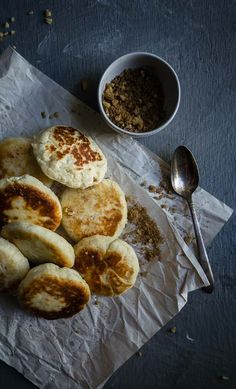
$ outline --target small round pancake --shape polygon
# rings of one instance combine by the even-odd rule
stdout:
[[[56,264],[47,263],[35,267],[29,271],[27,275],[21,283],[18,290],[18,294],[21,305],[29,311],[47,319],[55,319],[71,317],[83,309],[90,299],[90,288],[77,271],[67,268],[59,268]]]
[[[10,177],[17,176],[21,176],[27,174],[34,176],[46,185],[50,187],[52,184],[52,180],[48,177],[44,175],[37,162],[34,156],[33,151],[31,144],[31,139],[27,138],[6,138],[0,142],[0,179]]]
[[[16,289],[21,281],[26,275],[30,269],[28,261],[19,250],[16,246],[4,239],[0,237],[0,292],[4,292],[9,291]]]
[[[120,239],[113,240],[113,238],[98,235],[92,237],[84,238],[74,246],[75,254],[75,263],[74,268],[79,271],[79,272],[89,285],[91,291],[98,295],[110,296],[114,295],[118,295],[124,292],[133,286],[136,280],[139,270],[139,263],[135,252],[131,246],[124,241]]]
[[[107,169],[107,162],[105,156],[94,141],[89,137],[87,137],[78,130],[72,127],[59,125],[49,128],[40,133],[39,135],[32,144],[35,156],[43,172],[49,177],[71,188],[86,188],[99,182],[103,179]]]
[[[83,190],[79,189],[66,189],[61,196],[62,214],[62,225],[72,240],[77,241],[85,237],[95,235],[101,235],[114,237],[118,237],[121,233],[127,221],[127,206],[124,193],[116,182],[105,178],[102,182],[94,186]]]
[[[37,179],[32,176],[24,175],[25,176],[0,179],[0,226],[12,222],[25,221],[30,223],[39,225],[52,230],[56,230],[60,223],[62,215],[60,202],[54,193]]]
[[[16,223],[10,223],[4,226],[0,234],[6,239],[15,244],[25,257],[27,257],[32,263],[37,264],[48,262],[51,262],[63,267],[72,267],[74,264],[74,256],[75,258],[73,247],[62,237],[56,233],[43,227],[24,222],[20,222]]]

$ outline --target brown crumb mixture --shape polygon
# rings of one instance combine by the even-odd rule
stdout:
[[[184,240],[187,245],[191,244],[194,239],[194,236],[190,235],[187,234],[184,238]]]
[[[171,194],[173,193],[173,189],[171,183],[170,177],[166,177],[168,176],[165,177],[161,180],[159,185],[167,192],[165,193]]]
[[[128,220],[130,223],[135,225],[135,229],[130,233],[126,233],[123,237],[124,240],[127,240],[128,243],[135,244],[140,243],[144,245],[142,252],[145,259],[149,261],[153,260],[156,256],[160,257],[160,246],[164,241],[164,240],[156,224],[153,219],[149,216],[146,209],[140,203],[136,202],[134,203],[132,202],[128,209]]]
[[[149,192],[153,193],[157,193],[158,188],[153,185],[150,185],[148,188]]]
[[[169,177],[166,177],[160,181],[159,186],[149,185],[148,189],[150,193],[155,193],[156,195],[157,196],[153,197],[155,200],[159,200],[163,198],[167,198],[172,199],[174,198],[173,191]]]
[[[120,75],[115,77],[110,83],[106,85],[103,95],[103,106],[106,113],[109,118],[114,124],[123,129],[133,132],[143,132],[150,131],[159,126],[165,120],[164,101],[164,95],[162,87],[158,79],[150,68],[138,68],[134,69],[125,69]]]
[[[168,206],[165,204],[161,204],[161,208],[166,209],[168,209]]]
[[[141,277],[147,277],[148,273],[149,272],[141,272],[143,273],[139,273]]]

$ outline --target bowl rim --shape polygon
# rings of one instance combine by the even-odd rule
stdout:
[[[97,95],[98,99],[99,110],[104,118],[108,125],[116,131],[130,136],[137,137],[151,136],[159,132],[165,128],[174,118],[178,110],[180,104],[181,92],[180,82],[176,72],[173,68],[167,61],[160,57],[152,53],[140,51],[135,52],[131,52],[123,55],[114,60],[105,70],[102,75],[99,82]],[[177,84],[178,98],[176,106],[172,114],[161,126],[149,131],[137,133],[126,130],[119,127],[110,120],[105,111],[103,107],[102,100],[102,93],[103,95],[102,87],[102,83],[105,76],[109,70],[121,60],[130,57],[134,56],[136,55],[140,55],[152,57],[158,60],[166,65],[170,70],[173,74],[175,78]]]

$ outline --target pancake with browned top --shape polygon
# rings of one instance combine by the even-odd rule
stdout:
[[[14,291],[18,286],[21,281],[26,275],[30,269],[29,265],[28,260],[20,251],[15,245],[0,237],[0,292],[5,292]]]
[[[108,179],[104,179],[102,182],[94,186],[83,190],[79,189],[66,189],[61,196],[61,202],[63,215],[62,220],[62,225],[72,240],[77,241],[85,237],[95,235],[97,234],[114,237],[118,237],[121,233],[127,220],[127,206],[124,194],[123,192],[117,183]]]
[[[66,268],[60,268],[56,265],[49,263],[37,266],[30,270],[26,277],[21,283],[18,290],[18,294],[21,305],[29,311],[47,319],[55,319],[71,317],[81,311],[88,302],[90,298],[90,290],[88,285],[79,274],[79,273],[72,269]]]
[[[23,221],[42,226],[49,229],[54,230],[59,226],[62,215],[60,202],[55,194],[47,187],[34,177],[27,175],[23,175],[25,176],[0,179],[0,226],[12,222]]]
[[[99,182],[103,179],[107,169],[107,162],[105,156],[97,145],[93,140],[74,128],[67,126],[58,125],[47,129],[40,133],[35,139],[32,145],[33,146],[34,154],[43,172],[49,177],[71,188],[86,188]]]
[[[38,164],[33,154],[33,150],[31,144],[32,139],[26,138],[6,138],[0,142],[0,179],[8,177],[18,176],[17,177],[27,174],[34,176],[46,185],[51,187],[52,180],[43,173]]]
[[[17,223],[8,223],[2,228],[1,235],[6,239],[15,244],[24,255],[34,264],[38,264],[48,262],[56,263],[59,266],[72,267],[74,263],[74,251],[72,246],[61,236],[55,232],[40,226],[24,222],[19,222]]]
[[[107,296],[118,295],[124,292],[133,286],[136,280],[139,269],[139,263],[136,255],[132,247],[121,239],[112,240],[113,238],[98,235],[83,239],[74,246],[75,254],[75,269],[79,271],[79,272],[89,285],[91,292],[94,292],[95,294]]]

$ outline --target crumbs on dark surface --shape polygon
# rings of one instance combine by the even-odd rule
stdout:
[[[106,113],[110,120],[116,125],[121,128],[131,132],[143,132],[150,131],[158,127],[164,122],[166,115],[164,109],[164,93],[160,81],[153,72],[152,68],[144,68],[126,69],[119,75],[114,78],[110,83],[106,84],[103,94],[103,106]]]
[[[168,331],[172,333],[173,334],[175,334],[177,330],[176,326],[173,327],[168,330]]]
[[[123,239],[128,241],[129,243],[134,244],[140,243],[144,245],[142,252],[143,256],[147,261],[151,261],[155,258],[160,256],[160,246],[164,241],[164,240],[156,224],[152,218],[148,214],[146,208],[141,205],[140,203],[132,201],[129,197],[128,199],[129,203],[128,208],[128,219],[129,223],[134,224],[136,228],[130,233],[124,234]]]

